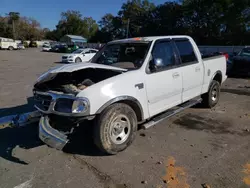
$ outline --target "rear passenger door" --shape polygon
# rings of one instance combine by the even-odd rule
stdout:
[[[179,68],[182,74],[183,85],[182,92],[182,102],[185,102],[195,97],[200,95],[202,91],[203,76],[204,72],[204,68],[202,62],[199,62],[199,61],[191,43],[188,38],[181,38],[179,39],[174,39],[175,45],[179,54]]]

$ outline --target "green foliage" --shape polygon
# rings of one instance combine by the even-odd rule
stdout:
[[[82,17],[82,14],[78,11],[69,10],[61,13],[61,18],[56,26],[56,30],[50,31],[47,29],[42,30],[39,23],[32,19],[21,17],[16,12],[10,12],[7,17],[0,17],[0,36],[12,38],[16,36],[17,39],[28,40],[37,40],[43,38],[59,41],[65,35],[69,34],[82,36],[86,38],[91,42],[100,42],[104,43],[116,39],[124,38],[128,35],[130,37],[161,35],[175,35],[179,34],[192,36],[199,45],[244,45],[250,44],[250,0],[191,0],[167,1],[166,3],[156,6],[148,0],[129,0],[122,5],[117,15],[105,14],[97,24],[95,20],[90,17]],[[12,32],[13,28],[12,21],[16,24],[15,32]],[[129,29],[126,28],[129,24]]]
[[[146,0],[132,0],[123,4],[117,16],[110,14],[106,14],[99,23],[100,28],[94,37],[93,40],[104,42],[118,38],[126,38],[126,27],[129,19],[129,37],[160,35],[172,35],[176,34],[191,35],[199,45],[242,45],[250,43],[250,1],[248,0],[183,0],[177,3],[176,1],[166,3],[156,6],[148,1]]]
[[[24,41],[23,44],[25,48],[28,48],[29,46],[28,42]]]
[[[40,24],[39,22],[32,18],[23,17],[22,18],[18,12],[11,12],[5,17],[0,17],[0,36],[2,37],[11,38],[19,40],[40,40],[44,38],[45,32],[41,29]]]
[[[12,28],[8,23],[8,19],[4,17],[0,17],[0,36],[8,38],[13,38],[13,35]]]
[[[86,17],[82,18],[82,16],[79,11],[75,11],[69,10],[69,11],[61,13],[61,19],[58,23],[55,30],[52,31],[47,33],[46,36],[47,39],[56,40],[58,40],[65,35],[69,34],[74,35],[79,35],[89,39],[96,33],[98,29],[98,25],[95,20],[90,17]]]
[[[129,36],[134,36],[132,37],[140,36],[141,33],[140,32],[141,30],[147,22],[149,20],[145,19],[149,16],[149,13],[155,9],[155,5],[147,0],[132,0],[125,3],[123,4],[120,11],[119,10],[118,14],[122,21],[123,25],[123,26],[125,29],[129,21],[130,28],[129,29]]]
[[[29,46],[30,47],[37,47],[38,45],[37,46],[37,42],[33,41],[30,41]]]

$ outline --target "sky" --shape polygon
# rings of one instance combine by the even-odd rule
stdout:
[[[75,10],[80,11],[82,15],[87,17],[91,17],[97,21],[99,21],[103,15],[107,13],[111,13],[116,15],[119,10],[124,2],[127,2],[127,0],[10,0],[0,0],[0,16],[4,16],[9,12],[20,12],[21,16],[31,17],[35,19],[41,23],[41,27],[45,28],[54,29],[58,22],[59,21],[61,12],[69,10]],[[152,0],[150,1],[156,4],[161,4],[169,0]]]

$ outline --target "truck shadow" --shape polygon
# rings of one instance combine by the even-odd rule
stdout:
[[[13,127],[9,126],[9,124],[13,117],[14,117],[18,114],[21,114],[29,112],[34,111],[34,101],[33,97],[29,97],[28,99],[27,97],[27,104],[22,105],[8,108],[4,108],[0,109],[0,157],[12,162],[22,164],[28,164],[25,162],[18,158],[13,155],[13,149],[19,146],[20,148],[27,149],[33,148],[38,146],[43,145],[40,141],[38,137],[38,128],[37,123],[31,124],[27,126],[23,127]]]
[[[105,154],[98,149],[94,143],[93,136],[93,130],[94,122],[92,121],[87,121],[82,124],[77,129],[73,134],[69,136],[70,142],[65,146],[63,150],[65,153],[72,154],[76,154],[88,156],[106,156],[106,154]]]
[[[25,165],[29,164],[28,163],[14,156],[13,151],[13,149],[17,147],[17,146],[23,149],[29,149],[37,147],[43,145],[43,144],[38,138],[38,128],[37,124],[31,124],[31,125],[23,127],[7,127],[3,129],[0,129],[0,140],[1,138],[0,145],[0,157],[12,162],[21,164]]]
[[[244,90],[240,89],[242,90],[236,89],[228,89],[224,88],[220,90],[222,91],[221,92],[229,93],[233,94],[240,95],[250,96],[250,91]]]
[[[28,165],[28,163],[23,160],[19,158],[14,154],[13,150],[17,147],[24,149],[30,149],[38,147],[45,144],[39,139],[38,130],[38,123],[34,123],[29,125],[21,127],[10,127],[0,128],[0,158],[16,163],[24,165]],[[94,144],[92,137],[92,127],[85,124],[79,128],[74,134],[70,135],[70,143],[65,146],[63,152],[70,154],[76,154],[88,156],[106,156],[101,152],[100,152]]]
[[[182,117],[174,121],[174,124],[178,125],[186,129],[190,129],[200,131],[205,131],[210,132],[214,134],[228,134],[242,136],[249,136],[250,134],[250,133],[239,129],[235,130],[234,131],[233,126],[231,122],[227,121],[223,121],[204,117],[192,114],[187,114]]]
[[[27,103],[22,105],[8,108],[0,108],[0,118],[12,115],[20,114],[30,112],[35,110],[34,105],[34,98],[32,97],[28,97],[27,99]]]

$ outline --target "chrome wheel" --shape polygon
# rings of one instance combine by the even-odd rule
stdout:
[[[212,101],[216,101],[217,100],[218,92],[216,87],[214,88],[213,89],[211,95],[211,97]]]
[[[110,137],[113,143],[114,142],[116,144],[121,144],[125,142],[128,138],[131,131],[131,125],[129,119],[124,115],[117,115],[111,122],[111,124],[109,132]]]

